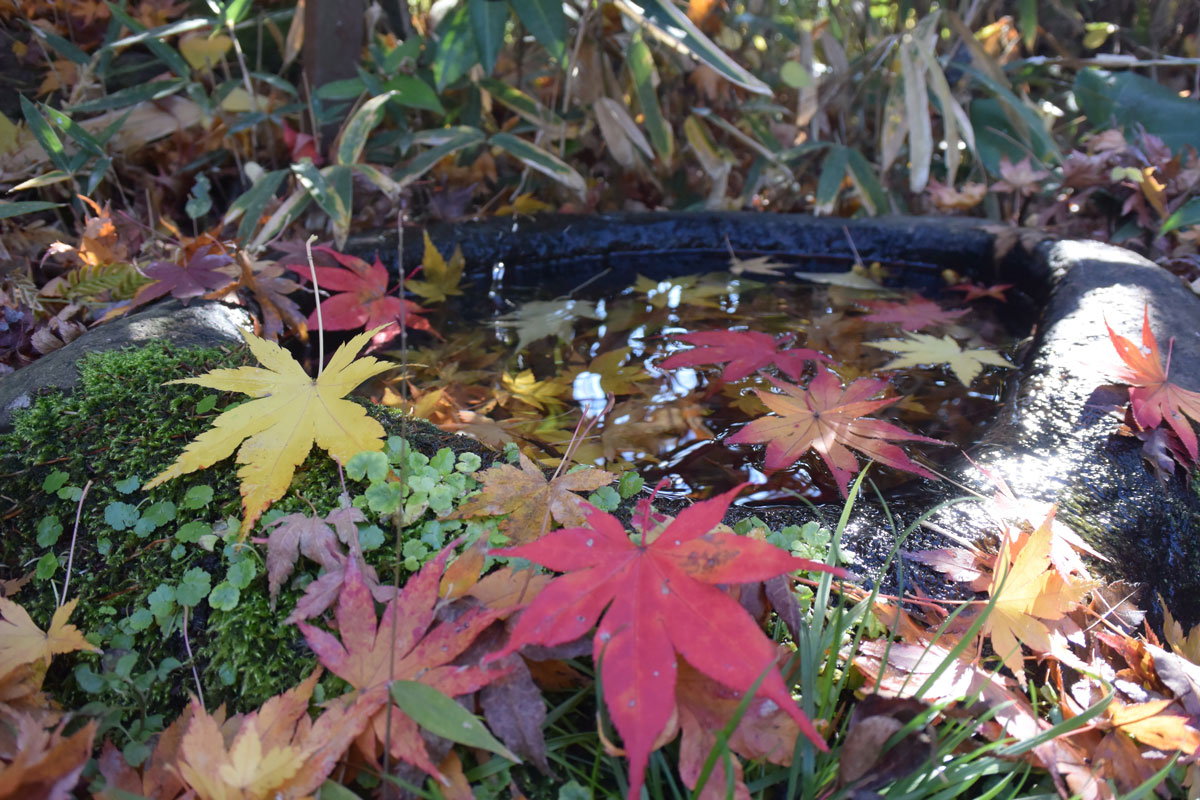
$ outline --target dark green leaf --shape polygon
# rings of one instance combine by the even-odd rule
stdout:
[[[1132,72],[1113,73],[1090,68],[1080,70],[1076,76],[1074,87],[1076,101],[1093,128],[1100,130],[1115,125],[1129,132],[1140,126],[1147,132],[1159,136],[1172,151],[1178,152],[1189,145],[1200,149],[1200,105],[1193,99],[1183,99],[1173,90]]]
[[[393,93],[392,100],[402,106],[433,111],[440,114],[444,114],[445,110],[433,89],[423,80],[418,77],[400,74],[390,79],[382,86]]]
[[[582,176],[570,166],[554,155],[525,140],[507,133],[499,133],[492,136],[490,142],[504,150],[527,166],[559,181],[581,195],[586,194],[586,182]]]
[[[179,78],[166,80],[155,81],[122,89],[106,96],[70,107],[71,113],[85,113],[126,107],[160,99],[176,93],[187,84],[186,80]]]
[[[468,5],[480,61],[486,74],[490,75],[493,70],[499,53],[504,43],[504,37],[508,13],[508,9],[504,3],[487,0],[469,0]]]
[[[561,62],[565,54],[566,26],[562,0],[508,0],[523,26],[543,45],[554,60]]]
[[[627,53],[628,64],[633,80],[635,92],[652,145],[664,164],[669,164],[673,156],[674,142],[672,129],[663,116],[654,84],[655,70],[652,56],[639,31],[632,38]]]
[[[25,214],[38,212],[60,207],[62,204],[45,201],[20,201],[14,202],[0,201],[0,219],[5,219]]]
[[[20,103],[26,122],[34,136],[53,164],[61,170],[71,172],[62,141],[36,106],[23,95],[20,95]]]
[[[153,36],[148,36],[143,40],[147,48],[181,78],[190,78],[191,70],[185,59],[174,49],[161,40]],[[146,31],[146,27],[134,19],[119,6],[107,0],[106,4],[114,17],[135,33],[142,33]]]
[[[479,60],[468,8],[464,5],[460,5],[451,13],[446,15],[437,31],[439,38],[437,51],[432,66],[436,89],[440,92],[463,76]]]
[[[287,170],[274,170],[263,175],[245,192],[232,203],[222,222],[228,224],[241,217],[237,234],[239,241],[247,242],[258,225],[260,218],[286,176]]]

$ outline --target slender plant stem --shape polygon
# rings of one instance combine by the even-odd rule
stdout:
[[[305,243],[306,253],[312,281],[316,307],[318,334],[318,352],[317,377],[320,377],[323,369],[324,361],[323,321],[319,290],[311,246],[318,237],[314,234],[309,237]]]
[[[66,570],[66,575],[61,595],[58,604],[60,606],[66,601],[72,569],[73,559],[77,537],[80,525],[82,506],[93,482],[89,480],[84,487],[78,502],[68,559]]]

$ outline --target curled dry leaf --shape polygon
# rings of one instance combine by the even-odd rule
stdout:
[[[508,464],[498,464],[480,473],[481,492],[462,503],[448,518],[459,519],[481,516],[508,516],[500,524],[500,531],[519,543],[531,542],[548,531],[551,518],[562,526],[575,527],[585,524],[584,500],[573,492],[592,491],[610,484],[617,478],[616,474],[593,468],[586,468],[559,475],[548,481],[540,468],[527,456],[520,454],[520,469]]]

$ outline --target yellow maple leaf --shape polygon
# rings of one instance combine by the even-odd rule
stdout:
[[[88,642],[77,628],[67,622],[77,603],[77,598],[65,603],[54,611],[48,631],[44,632],[35,624],[24,608],[12,600],[0,596],[0,677],[4,676],[21,666],[44,660],[47,664],[53,656],[78,650],[100,650]]]
[[[248,394],[256,399],[224,412],[214,422],[212,428],[196,438],[170,467],[145,484],[147,490],[178,476],[208,467],[237,451],[244,517],[241,529],[243,539],[264,511],[287,491],[297,466],[306,458],[314,442],[343,464],[358,452],[382,450],[385,431],[379,423],[366,415],[364,407],[343,398],[363,381],[395,366],[368,356],[354,361],[354,355],[380,328],[358,334],[339,348],[318,378],[312,379],[286,350],[246,331],[242,332],[251,351],[263,366],[220,369],[197,377],[171,381]]]
[[[563,384],[550,380],[538,381],[531,370],[527,369],[514,376],[507,372],[502,375],[501,380],[503,388],[509,392],[517,399],[544,411],[547,406],[556,407],[561,407],[562,403],[560,399],[566,388]]]
[[[887,364],[881,369],[890,370],[912,366],[946,364],[962,384],[968,387],[979,374],[984,364],[1012,369],[1011,364],[995,351],[983,349],[962,349],[951,336],[937,337],[929,334],[907,333],[907,339],[889,339],[864,343],[869,346],[893,352],[901,356]]]
[[[461,295],[463,291],[459,288],[465,265],[465,260],[460,247],[456,248],[448,263],[434,245],[428,233],[424,232],[424,250],[421,273],[425,276],[425,280],[410,280],[406,282],[405,288],[421,297],[428,303],[444,302],[449,296]]]
[[[1054,514],[1053,508],[1040,526],[1029,538],[1016,556],[1012,557],[1012,542],[1006,538],[999,553],[989,593],[996,601],[983,627],[983,634],[991,637],[992,649],[1024,684],[1024,672],[1021,645],[1025,644],[1040,655],[1055,650],[1050,631],[1043,620],[1055,620],[1064,616],[1086,591],[1086,584],[1068,581],[1057,569],[1052,569],[1050,555]]]

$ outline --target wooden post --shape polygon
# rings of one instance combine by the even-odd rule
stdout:
[[[309,90],[313,92],[327,83],[356,76],[364,41],[364,24],[365,0],[306,0],[304,8],[305,33],[302,51],[303,67]],[[330,143],[339,130],[342,120],[331,120],[317,133],[321,151],[326,153]]]

